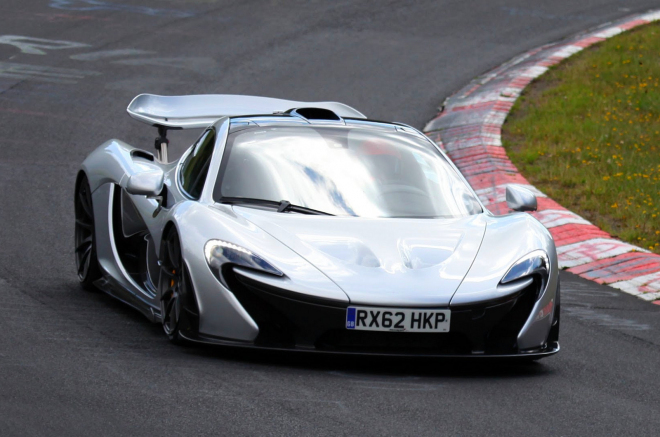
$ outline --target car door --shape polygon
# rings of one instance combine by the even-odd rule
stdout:
[[[159,199],[149,198],[143,195],[131,195],[121,188],[117,190],[115,197],[116,205],[114,217],[115,241],[121,261],[127,273],[136,284],[142,293],[138,297],[152,305],[156,305],[159,270],[156,246],[160,240],[160,233],[167,215],[162,212],[172,207],[181,197],[172,193],[172,184],[166,182]],[[214,128],[209,128],[200,136],[184,159],[178,171],[180,192],[186,197],[193,200],[198,199],[201,194],[208,171],[216,136]]]

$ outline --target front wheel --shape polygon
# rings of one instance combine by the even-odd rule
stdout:
[[[96,248],[94,216],[90,186],[87,178],[84,174],[77,183],[74,202],[75,212],[75,257],[78,277],[83,289],[88,290],[94,290],[94,282],[102,277],[97,257]]]
[[[161,243],[161,255],[159,285],[160,304],[162,325],[165,333],[173,343],[180,344],[185,342],[182,333],[192,335],[196,334],[198,315],[193,285],[187,268],[183,258],[179,236],[174,226],[167,233]]]

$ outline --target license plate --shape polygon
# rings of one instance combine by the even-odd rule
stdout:
[[[354,330],[382,331],[399,332],[449,332],[450,324],[450,310],[412,309],[381,308],[363,307],[349,307],[347,310],[346,321],[346,328]]]

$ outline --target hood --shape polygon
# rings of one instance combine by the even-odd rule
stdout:
[[[378,219],[347,217],[332,217],[283,213],[246,207],[234,206],[234,211],[275,238],[312,264],[343,290],[353,304],[393,306],[446,306],[463,280],[477,254],[485,232],[486,220],[482,214],[456,219]]]

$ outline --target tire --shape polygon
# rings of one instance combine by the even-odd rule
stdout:
[[[198,323],[198,314],[194,290],[189,271],[183,258],[179,236],[175,227],[171,227],[162,240],[160,256],[160,273],[158,287],[160,299],[161,319],[164,332],[173,343],[182,344],[186,343],[182,333],[192,336],[196,335]]]
[[[97,257],[96,248],[94,216],[91,192],[87,176],[83,175],[79,179],[76,188],[74,203],[75,209],[75,255],[78,278],[83,289],[91,291],[97,290],[93,283],[101,277],[101,272]]]

